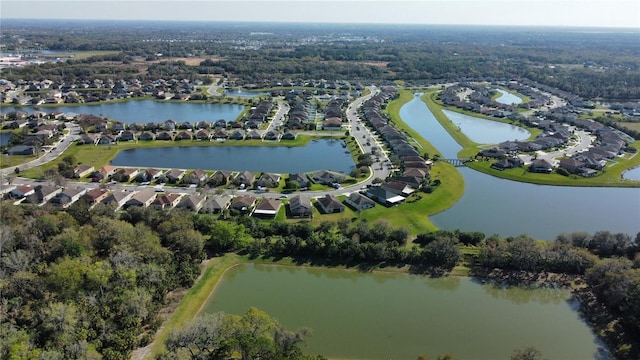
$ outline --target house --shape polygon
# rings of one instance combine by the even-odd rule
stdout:
[[[391,192],[401,196],[406,197],[412,194],[416,189],[403,182],[397,181],[391,181],[384,183],[381,187]]]
[[[72,188],[66,188],[61,192],[60,192],[54,197],[49,202],[60,207],[66,208],[73,203],[78,200],[87,192],[87,189],[80,187],[76,187]]]
[[[257,200],[256,198],[250,195],[243,195],[237,197],[233,200],[229,206],[232,209],[242,212],[250,212],[252,208],[255,204]]]
[[[297,134],[293,132],[289,131],[287,131],[282,135],[281,140],[294,140],[297,138]]]
[[[341,130],[342,124],[342,119],[341,119],[337,117],[332,117],[325,119],[322,124],[323,129],[326,130]]]
[[[139,169],[135,168],[123,168],[119,170],[111,177],[116,181],[123,182],[127,182],[134,178],[138,175],[139,171]]]
[[[144,171],[140,173],[136,176],[136,180],[142,182],[149,182],[159,178],[159,177],[163,175],[164,171],[160,169],[150,168],[149,168]]]
[[[89,175],[93,173],[95,169],[94,168],[93,166],[82,164],[80,164],[74,168],[73,173],[73,177],[76,178],[81,178]]]
[[[78,140],[76,144],[81,145],[89,144],[96,145],[98,140],[99,136],[94,134],[82,134]]]
[[[339,200],[335,195],[328,194],[323,197],[317,199],[317,203],[321,211],[326,214],[344,212],[345,207]]]
[[[133,195],[133,192],[125,191],[114,191],[109,194],[106,198],[101,201],[101,203],[106,205],[113,204],[118,208],[123,207],[126,202],[130,200]]]
[[[11,155],[35,155],[35,147],[33,146],[21,145],[16,145],[6,150],[6,154]]]
[[[172,134],[166,131],[161,131],[163,132],[158,133],[156,137],[156,140],[160,140],[169,141],[173,140]]]
[[[308,188],[309,186],[309,180],[306,174],[302,173],[290,173],[287,182],[291,182],[294,181],[298,183],[301,189],[302,188]]]
[[[210,140],[211,136],[210,132],[209,131],[205,129],[200,129],[202,130],[197,131],[195,135],[195,139],[198,140],[204,141],[205,140]]]
[[[192,138],[192,133],[189,131],[181,131],[176,135],[174,140],[176,141],[185,140],[191,140]]]
[[[133,131],[129,130],[125,130],[124,132],[123,130],[119,137],[119,141],[134,141],[135,139],[135,135]]]
[[[491,167],[498,170],[504,170],[523,166],[524,165],[524,161],[518,157],[508,157],[510,158],[505,158],[500,160],[495,163],[492,164]]]
[[[282,202],[276,199],[270,198],[263,198],[261,202],[257,205],[252,215],[258,217],[267,217],[274,218],[277,214],[279,210],[282,205]]]
[[[176,207],[181,208],[187,209],[194,212],[198,212],[203,206],[205,204],[206,196],[198,193],[194,193],[190,195],[185,197],[184,197]]]
[[[248,140],[251,139],[258,140],[262,138],[261,134],[257,131],[256,130],[252,130],[247,133],[245,138]]]
[[[295,195],[289,199],[289,204],[288,202],[290,216],[296,218],[304,218],[312,216],[312,207],[310,199],[308,197],[304,197],[300,195]]]
[[[275,130],[270,130],[266,132],[263,137],[264,140],[273,141],[277,141],[280,139],[281,135],[281,134],[279,131]]]
[[[228,132],[224,129],[219,129],[215,131],[213,137],[216,141],[224,141],[228,139],[229,137],[229,136]]]
[[[146,188],[134,194],[124,205],[125,209],[126,208],[134,206],[141,207],[148,207],[155,199],[157,194],[154,189]]]
[[[258,187],[259,186],[263,187],[274,188],[278,187],[281,178],[280,174],[264,173],[260,176],[256,183]]]
[[[255,176],[252,172],[246,171],[244,171],[237,174],[233,181],[233,184],[242,188],[246,188],[251,187],[253,183],[255,180]]]
[[[505,157],[507,153],[504,149],[501,149],[494,147],[493,148],[482,150],[479,153],[480,157],[481,156],[496,158],[503,158]]]
[[[170,209],[174,207],[179,203],[181,198],[184,195],[177,193],[167,193],[162,195],[158,196],[151,202],[150,207],[157,210]]]
[[[580,173],[581,169],[585,169],[585,163],[582,162],[574,159],[561,159],[559,163],[559,168],[563,168],[572,174],[576,174]]]
[[[207,172],[201,169],[197,169],[190,172],[184,180],[185,183],[190,184],[194,184],[198,185],[203,182],[207,180]]]
[[[98,137],[97,144],[100,145],[104,145],[115,144],[116,140],[116,139],[113,135],[107,134],[102,134]]]
[[[225,185],[227,184],[231,177],[232,173],[231,171],[222,170],[218,170],[212,174],[207,182],[209,184],[216,184],[213,186]]]
[[[312,175],[313,180],[317,183],[328,185],[334,184],[336,183],[340,183],[344,180],[345,176],[332,172],[324,170],[319,170],[321,171],[314,172]]]
[[[228,138],[234,140],[242,140],[245,138],[245,134],[244,130],[238,129],[233,131],[229,134]]]
[[[172,169],[168,171],[164,174],[164,175],[170,183],[176,183],[180,181],[185,175],[186,174],[186,170],[180,169]]]
[[[9,196],[12,198],[19,199],[30,196],[31,195],[35,193],[35,189],[32,185],[28,185],[24,184],[26,185],[17,185],[15,189],[14,189],[9,192]]]
[[[402,196],[382,187],[371,187],[366,190],[366,195],[370,198],[383,205],[388,207],[389,206],[397,205],[404,202],[405,198]]]
[[[91,205],[94,205],[103,201],[110,195],[110,191],[106,189],[100,188],[96,188],[89,190],[80,198],[84,201],[85,201]]]
[[[63,190],[56,186],[43,185],[39,185],[34,188],[34,192],[30,195],[26,197],[25,201],[34,204],[40,204],[45,203],[49,201]]]
[[[355,210],[359,211],[375,207],[375,202],[369,198],[357,192],[353,192],[355,193],[351,193],[345,201],[346,204],[350,206]]]
[[[117,169],[115,166],[107,165],[105,165],[91,174],[91,177],[93,182],[97,182],[109,177],[115,173]]]
[[[137,138],[141,141],[148,141],[155,140],[155,134],[154,134],[150,132],[144,132]]]
[[[531,172],[542,173],[551,173],[553,169],[553,167],[550,163],[543,159],[537,159],[533,160],[529,168],[530,173]]]
[[[229,206],[233,197],[230,195],[216,195],[209,198],[204,204],[200,210],[201,213],[219,213],[227,209]]]

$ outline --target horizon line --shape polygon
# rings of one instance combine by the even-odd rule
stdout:
[[[462,27],[466,26],[473,27],[505,27],[528,28],[547,28],[578,29],[600,29],[623,30],[629,30],[640,31],[640,27],[623,27],[596,25],[565,25],[535,24],[481,24],[477,23],[473,24],[455,23],[419,23],[365,22],[350,23],[346,22],[317,22],[295,21],[269,20],[254,21],[250,20],[201,20],[179,19],[126,19],[106,18],[102,19],[96,18],[41,18],[13,17],[4,18],[0,17],[4,21],[73,21],[86,22],[90,21],[107,22],[113,21],[128,22],[145,22],[188,23],[217,23],[240,24],[281,24],[304,25],[336,25],[359,26],[368,26],[372,25],[381,26],[447,26]]]

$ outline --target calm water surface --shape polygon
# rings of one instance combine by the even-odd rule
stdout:
[[[622,176],[624,179],[640,181],[640,167],[636,167],[632,169],[630,169],[628,170],[623,173]]]
[[[181,122],[215,121],[221,119],[228,121],[235,120],[245,108],[245,106],[236,104],[172,102],[165,102],[149,100],[137,100],[117,103],[74,106],[46,107],[2,107],[1,112],[6,113],[13,111],[24,111],[28,113],[32,113],[37,110],[47,112],[55,112],[83,114],[91,114],[121,121],[128,124],[135,123],[162,122],[171,119]]]
[[[215,146],[205,147],[193,146],[158,148],[145,148],[125,150],[120,152],[112,161],[111,165],[120,166],[127,166],[200,169],[241,171],[285,173],[306,172],[321,170],[330,170],[347,174],[351,172],[355,166],[353,159],[346,149],[342,140],[320,139],[311,142],[302,147],[270,146],[257,147],[251,146]]]
[[[640,231],[640,188],[604,188],[547,186],[530,184],[501,179],[466,168],[458,168],[464,178],[465,190],[461,199],[449,209],[429,218],[437,227],[445,229],[460,229],[466,231],[481,231],[488,235],[497,234],[504,236],[530,235],[535,238],[551,240],[561,233],[577,231],[595,232],[602,230],[626,233],[633,236]],[[447,133],[418,96],[400,109],[402,119],[436,147],[445,158],[455,158],[461,147]]]
[[[442,111],[470,140],[480,144],[497,144],[509,140],[513,141],[518,140],[524,140],[530,137],[531,133],[526,129],[506,123],[496,121],[492,121],[447,110]]]
[[[500,103],[509,105],[522,103],[522,99],[521,98],[506,91],[499,89],[495,89],[502,94],[502,95],[495,100],[495,101]]]
[[[251,306],[259,308],[278,320],[291,330],[306,326],[312,329],[305,352],[309,354],[321,354],[333,359],[414,359],[422,353],[434,358],[439,354],[452,353],[457,359],[508,359],[514,350],[530,346],[538,348],[547,359],[595,359],[599,349],[596,338],[577,314],[566,290],[552,289],[529,290],[518,288],[500,289],[475,282],[468,278],[451,277],[436,279],[404,274],[365,274],[351,271],[313,268],[284,267],[269,265],[242,265],[228,270],[202,311],[242,314]]]
[[[262,95],[268,95],[268,94],[264,92],[260,92],[241,90],[225,90],[224,93],[225,94],[229,96],[248,97],[256,97]]]
[[[5,145],[8,143],[12,135],[12,133],[0,133],[0,146]]]

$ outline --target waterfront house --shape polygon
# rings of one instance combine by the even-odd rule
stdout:
[[[281,177],[279,174],[265,173],[264,173],[260,176],[256,183],[259,186],[265,187],[274,188],[278,187]]]
[[[175,141],[186,140],[192,140],[192,135],[191,131],[181,131],[176,135],[174,139]]]
[[[103,145],[115,144],[116,140],[116,139],[113,135],[107,134],[101,134],[98,139],[96,144]]]
[[[397,181],[391,181],[384,183],[381,187],[386,190],[396,194],[396,195],[400,195],[404,197],[407,197],[413,193],[416,189],[403,182]]]
[[[105,165],[91,174],[91,177],[93,182],[97,182],[102,180],[111,176],[116,172],[117,168],[113,166],[109,165]]]
[[[282,135],[281,140],[294,140],[297,138],[297,134],[293,132],[289,131],[287,131]]]
[[[265,217],[274,218],[277,214],[279,210],[282,205],[281,201],[271,198],[263,198],[261,202],[257,205],[252,215],[258,217]]]
[[[345,203],[353,208],[354,210],[359,211],[375,207],[375,202],[369,198],[357,192],[353,192],[355,193],[351,193],[345,201]]]
[[[233,181],[234,185],[246,188],[250,188],[255,180],[255,176],[252,172],[246,171],[244,171],[237,174]]]
[[[232,140],[242,140],[245,138],[245,134],[244,130],[240,129],[236,129],[229,134],[228,138]]]
[[[550,163],[543,159],[537,159],[533,160],[529,168],[530,173],[531,172],[542,173],[551,173],[553,169],[553,167]]]
[[[207,174],[204,170],[200,169],[196,169],[189,173],[184,180],[185,183],[198,185],[207,180]]]
[[[259,132],[255,130],[252,130],[247,133],[245,138],[249,140],[249,139],[258,140],[262,138],[261,134]]]
[[[341,130],[342,124],[342,119],[341,119],[337,117],[330,117],[332,118],[328,118],[323,121],[322,126],[324,130],[335,131]]]
[[[290,216],[296,218],[304,218],[312,216],[312,207],[311,203],[310,198],[303,196],[299,195],[295,195],[290,198],[288,203]]]
[[[211,136],[211,135],[209,131],[210,130],[202,129],[198,131],[197,131],[195,135],[195,139],[198,140],[204,141],[205,139],[206,141],[210,140]]]
[[[366,190],[366,196],[387,207],[400,204],[400,203],[404,202],[405,198],[404,197],[386,189],[382,187],[371,187]]]
[[[263,137],[264,140],[273,141],[277,141],[280,139],[281,135],[281,134],[279,131],[275,130],[270,130],[266,132]]]
[[[188,196],[184,197],[176,207],[181,208],[187,209],[194,212],[198,212],[203,206],[205,204],[206,196],[202,194],[194,193]]]
[[[224,129],[217,129],[214,133],[213,138],[217,141],[224,141],[228,139],[229,137],[229,136],[228,132]]]
[[[180,169],[170,169],[172,170],[167,171],[164,175],[170,183],[178,183],[185,176],[186,172],[186,170]]]
[[[79,145],[83,145],[87,144],[96,145],[99,137],[99,135],[93,134],[82,134],[78,140],[77,143]]]
[[[345,207],[335,195],[328,194],[323,197],[318,198],[316,202],[320,209],[322,213],[326,214],[344,212]]]
[[[163,132],[158,133],[156,137],[156,140],[160,140],[169,141],[173,140],[173,137],[170,132],[165,131],[161,131]]]
[[[222,170],[218,170],[213,173],[209,178],[208,184],[212,184],[212,180],[214,185],[215,186],[226,185],[231,178],[232,172],[230,171]]]
[[[118,136],[119,141],[134,141],[135,139],[135,135],[133,131],[129,130],[124,130],[126,131],[122,131],[119,137]]]
[[[302,173],[290,173],[287,182],[291,182],[294,181],[298,183],[301,189],[302,188],[308,188],[309,186],[309,180],[306,174]]]
[[[155,134],[154,134],[150,132],[143,132],[138,138],[139,140],[144,141],[148,141],[155,140]]]
[[[312,174],[312,179],[317,183],[322,184],[329,185],[337,183],[341,183],[345,178],[345,176],[340,174],[324,170],[320,170]]]

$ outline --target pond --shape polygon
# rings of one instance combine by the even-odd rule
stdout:
[[[355,166],[354,161],[347,149],[344,141],[332,139],[318,139],[300,147],[287,147],[285,142],[280,146],[189,146],[154,148],[143,148],[120,151],[110,164],[117,166],[127,166],[173,168],[221,170],[262,172],[285,173],[310,172],[320,170],[329,170],[349,174]]]
[[[501,89],[496,89],[500,94],[501,92],[501,96],[495,99],[495,101],[504,104],[509,105],[518,104],[522,103],[522,99],[519,97],[509,92],[505,91]]]
[[[305,354],[321,354],[332,359],[414,359],[422,353],[433,359],[439,354],[450,353],[459,359],[508,359],[514,350],[532,346],[540,350],[546,359],[596,359],[601,354],[597,340],[586,324],[578,316],[567,289],[547,289],[499,288],[481,284],[468,278],[452,277],[434,279],[416,275],[383,273],[363,273],[345,270],[291,267],[268,265],[241,265],[227,271],[211,296],[202,308],[201,313],[219,312],[241,314],[253,306],[265,311],[290,329],[309,327],[312,331]]]
[[[228,121],[236,120],[246,106],[237,104],[168,102],[148,100],[136,100],[123,102],[88,105],[72,106],[42,107],[2,107],[1,112],[6,113],[14,111],[23,111],[30,113],[36,111],[84,114],[91,114],[121,121],[128,124],[136,123],[162,122],[171,119],[181,122],[215,121],[221,119]]]
[[[481,144],[497,144],[509,140],[514,141],[527,139],[532,135],[529,131],[523,128],[515,126],[510,124],[497,121],[493,121],[471,116],[453,111],[443,110],[443,113],[472,141]]]
[[[514,236],[526,234],[538,239],[553,240],[558,234],[579,231],[593,232],[607,230],[616,233],[620,232],[635,236],[640,230],[640,188],[609,188],[544,186],[501,179],[467,168],[458,168],[465,180],[465,190],[461,199],[449,209],[429,217],[433,224],[442,229],[459,229],[465,231],[480,231],[488,235],[497,234],[504,236]],[[437,148],[445,158],[456,158],[460,147],[443,128],[419,96],[415,98],[401,108],[400,115],[403,120]],[[492,121],[479,119],[488,123]]]
[[[623,173],[622,175],[623,179],[640,181],[640,166],[628,170]]]
[[[235,89],[237,90],[224,90],[224,94],[228,96],[245,97],[255,97],[263,95],[269,95],[268,93],[262,92],[251,91],[243,90]]]

